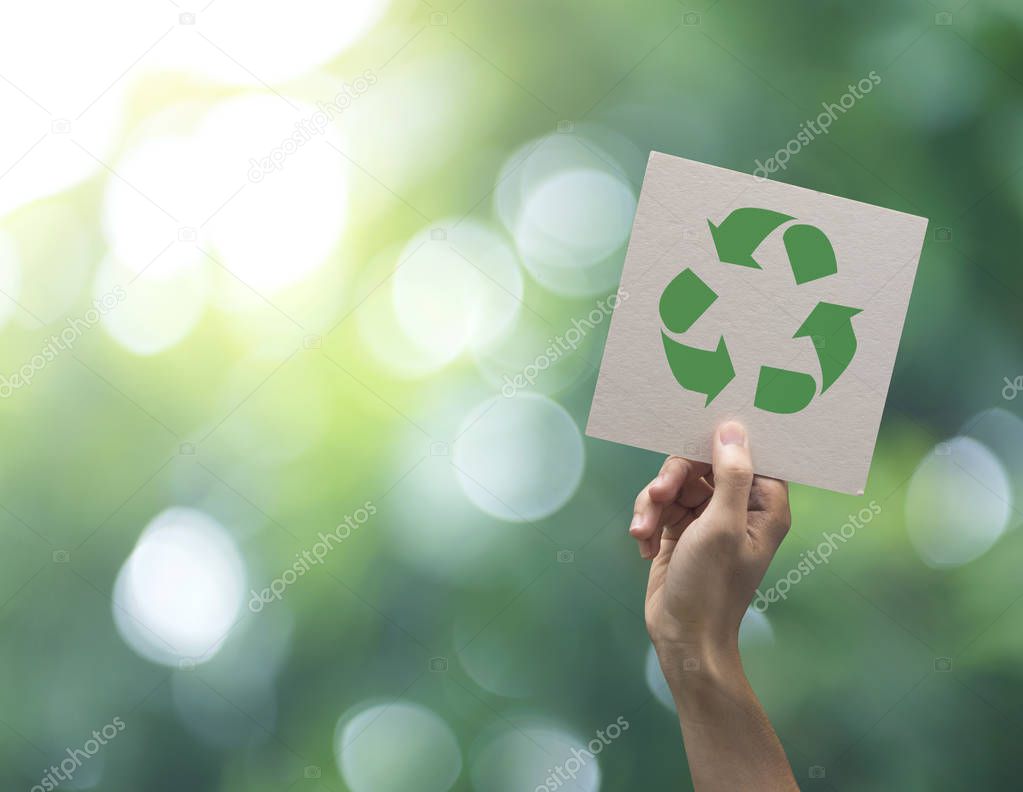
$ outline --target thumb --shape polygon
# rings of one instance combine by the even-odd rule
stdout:
[[[708,508],[717,518],[736,528],[746,526],[748,504],[753,478],[753,470],[747,435],[743,426],[731,420],[721,425],[715,434],[713,449],[713,463],[714,491]]]

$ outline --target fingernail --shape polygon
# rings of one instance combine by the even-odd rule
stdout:
[[[640,514],[635,514],[630,525],[629,530],[630,534],[636,534],[640,529],[642,525],[643,519]]]
[[[719,428],[719,438],[722,445],[744,445],[746,440],[746,434],[742,425],[735,422],[727,422]]]

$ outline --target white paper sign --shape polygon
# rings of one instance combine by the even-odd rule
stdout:
[[[713,429],[725,419],[740,419],[749,431],[755,469],[760,474],[845,492],[863,494],[927,224],[922,218],[655,152],[649,160],[625,262],[618,306],[614,311],[588,423],[587,435],[665,453],[708,462]]]

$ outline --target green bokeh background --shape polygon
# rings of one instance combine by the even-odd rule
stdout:
[[[907,534],[906,492],[912,474],[937,444],[965,431],[992,446],[1018,496],[1021,487],[1019,401],[1003,398],[1004,379],[1021,375],[1019,233],[1023,178],[1023,7],[1011,0],[965,2],[644,2],[397,0],[370,34],[319,71],[335,83],[373,68],[381,82],[415,79],[415,100],[357,120],[379,127],[401,152],[376,149],[352,169],[345,240],[314,279],[239,317],[210,308],[183,342],[154,356],[135,356],[97,327],[0,406],[0,786],[27,790],[61,753],[119,715],[127,729],[82,770],[102,790],[347,790],[334,753],[338,718],[371,702],[411,701],[443,718],[457,739],[462,766],[452,789],[494,789],[477,777],[488,735],[543,722],[585,740],[622,715],[631,728],[598,756],[603,790],[689,789],[676,721],[646,682],[648,647],[641,614],[645,567],[626,533],[632,499],[661,463],[655,455],[586,438],[583,482],[562,510],[533,524],[496,521],[466,502],[422,497],[451,462],[431,444],[452,443],[464,414],[499,391],[467,355],[422,378],[398,377],[365,347],[353,317],[392,271],[405,240],[444,217],[496,223],[492,192],[506,159],[524,143],[554,133],[602,144],[614,133],[644,156],[621,158],[622,173],[638,194],[645,154],[652,149],[748,172],[792,138],[804,122],[874,69],[882,83],[774,176],[783,181],[928,217],[930,223],[866,494],[863,500],[793,485],[794,528],[766,577],[771,583],[872,499],[881,513],[767,613],[771,634],[745,646],[746,666],[805,789],[1016,789],[1022,769],[1015,738],[1023,693],[1020,513],[1013,502],[1005,534],[978,559],[941,571],[924,564]],[[136,655],[116,628],[111,601],[117,574],[148,522],[172,505],[200,509],[226,528],[246,563],[247,588],[261,586],[367,500],[379,511],[278,601],[242,619],[215,658],[194,668],[159,665]],[[111,174],[104,169],[83,183],[0,218],[24,260],[22,303],[3,330],[2,371],[14,371],[91,298],[89,276],[107,252],[100,210]],[[132,91],[125,137],[177,102],[209,107],[238,91],[163,75]],[[581,374],[548,394],[584,427],[606,326],[577,352]],[[607,294],[573,299],[555,296],[527,277],[524,302],[560,329]],[[497,536],[455,574],[428,561],[435,536],[472,549],[479,533]],[[364,751],[382,765],[424,762],[415,743],[368,732]],[[496,694],[465,668],[466,645],[493,679],[515,682],[520,696]],[[51,317],[45,298],[55,284],[79,294],[68,310]],[[308,79],[289,88],[313,100],[328,93]]]

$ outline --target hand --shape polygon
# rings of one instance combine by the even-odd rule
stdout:
[[[786,482],[754,475],[747,435],[742,425],[731,421],[720,426],[714,437],[713,466],[672,456],[666,460],[658,477],[638,495],[630,532],[639,542],[641,555],[652,559],[645,608],[647,628],[664,665],[670,647],[685,647],[686,656],[708,650],[737,651],[739,625],[791,521]]]
[[[786,483],[754,475],[747,436],[742,425],[730,421],[719,427],[714,439],[713,465],[669,456],[658,477],[639,494],[630,533],[638,539],[642,556],[652,559],[645,608],[647,626],[678,711],[691,775],[696,792],[730,792],[754,789],[760,792],[799,792],[781,744],[744,673],[738,651],[738,628],[760,581],[791,523]]]

